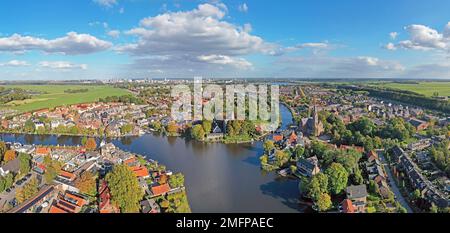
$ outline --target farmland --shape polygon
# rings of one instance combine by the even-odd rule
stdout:
[[[415,92],[429,97],[433,96],[434,93],[438,93],[439,96],[450,96],[450,82],[430,82],[408,83],[386,82],[381,82],[376,84],[375,85],[375,86],[379,86],[397,89],[405,90]]]
[[[98,101],[99,98],[104,98],[110,96],[122,96],[130,93],[126,90],[104,85],[99,85],[93,86],[89,85],[5,85],[4,88],[18,88],[33,92],[34,92],[31,99],[16,101],[12,101],[0,107],[3,108],[8,108],[16,110],[20,112],[27,112],[45,108],[51,108],[64,105],[93,102]],[[87,91],[83,92],[68,93],[68,90],[81,90],[83,89],[87,89]]]

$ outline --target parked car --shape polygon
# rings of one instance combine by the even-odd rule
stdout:
[[[8,187],[6,190],[7,193],[10,193],[11,191],[10,187],[9,189]]]

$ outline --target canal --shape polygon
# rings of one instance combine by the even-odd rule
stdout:
[[[279,177],[273,173],[266,173],[260,170],[259,159],[263,151],[262,142],[257,142],[250,144],[229,145],[221,144],[207,144],[190,141],[181,138],[160,136],[148,134],[144,136],[114,140],[114,144],[124,150],[144,155],[161,163],[174,172],[182,172],[185,176],[188,198],[193,212],[212,213],[232,212],[234,213],[265,212],[286,213],[303,211],[303,207],[298,204],[298,181]],[[18,142],[26,144],[61,145],[75,145],[80,144],[80,137],[21,135],[2,134],[3,141]],[[280,109],[283,124],[282,129],[292,123],[292,116],[288,108],[281,104]]]

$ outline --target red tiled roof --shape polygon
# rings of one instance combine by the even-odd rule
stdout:
[[[274,135],[273,138],[274,141],[277,142],[283,140],[283,135]]]
[[[148,177],[149,175],[148,169],[145,167],[139,167],[138,169],[134,169],[133,171],[137,177]]]
[[[354,213],[355,211],[355,209],[351,200],[347,199],[345,199],[342,204],[343,212],[344,213]]]
[[[46,147],[37,147],[36,150],[36,154],[39,155],[46,155],[50,154],[51,150],[50,148]]]
[[[63,209],[58,207],[59,206],[53,205],[52,205],[49,211],[49,213],[59,214],[64,213],[69,213],[69,212]]]
[[[165,184],[151,187],[152,193],[156,196],[162,195],[170,191],[170,188],[168,184],[167,183]]]
[[[64,177],[70,180],[74,180],[76,177],[76,175],[70,172],[69,172],[62,170],[61,170],[59,174],[59,175]]]

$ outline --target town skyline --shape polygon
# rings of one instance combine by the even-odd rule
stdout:
[[[5,2],[0,12],[0,20],[8,23],[0,31],[0,80],[58,80],[168,78],[190,78],[197,76],[220,78],[244,77],[253,78],[304,78],[319,79],[324,78],[353,79],[357,78],[428,79],[450,79],[450,22],[446,10],[450,7],[450,3],[439,1],[422,2],[418,1],[401,1],[389,2],[389,9],[386,1],[363,3],[352,1],[333,3],[318,1],[285,1],[281,5],[253,0],[233,1],[166,1],[88,0],[72,2],[60,2],[48,0],[39,2],[27,1]]]

